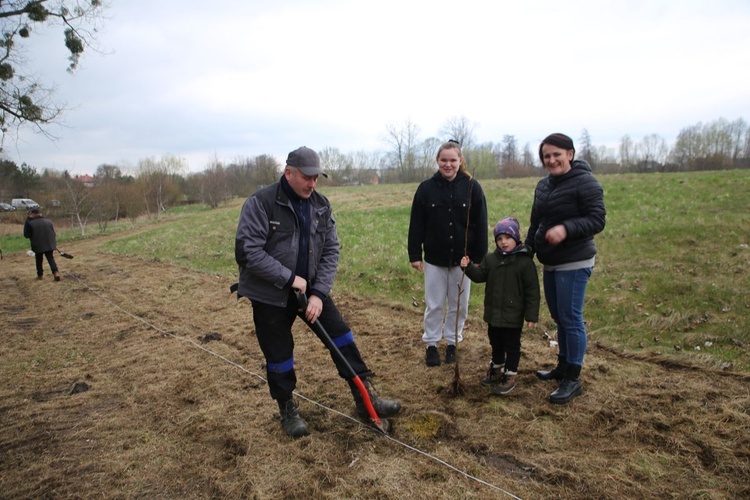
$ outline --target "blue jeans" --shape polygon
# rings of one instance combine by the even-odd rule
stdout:
[[[544,292],[550,313],[558,328],[558,336],[559,354],[570,364],[582,366],[587,344],[587,334],[583,317],[583,311],[586,287],[592,272],[593,267],[567,271],[543,271]]]

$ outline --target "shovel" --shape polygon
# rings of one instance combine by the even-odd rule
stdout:
[[[335,359],[339,361],[341,365],[345,367],[349,375],[349,379],[355,384],[361,396],[373,426],[385,434],[388,434],[385,424],[379,417],[373,405],[369,394],[362,381],[345,358],[318,319],[313,324],[305,320],[316,335],[333,354]],[[307,307],[307,298],[303,292],[295,290],[296,297],[301,310],[301,314],[304,320],[304,313]]]
[[[56,248],[55,250],[64,258],[69,259],[73,259],[74,257],[74,256],[68,253],[60,251],[60,250]]]

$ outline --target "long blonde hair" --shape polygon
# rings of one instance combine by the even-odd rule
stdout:
[[[459,167],[459,172],[465,174],[470,180],[473,177],[468,171],[465,158],[464,157],[461,150],[460,144],[458,141],[451,139],[441,145],[437,152],[436,157],[436,161],[440,156],[441,152],[446,149],[453,149],[457,150],[458,155],[461,161]]]

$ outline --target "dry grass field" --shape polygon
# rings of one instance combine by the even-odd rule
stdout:
[[[592,334],[583,375],[585,393],[567,406],[552,406],[546,401],[553,384],[535,379],[534,369],[553,363],[555,356],[541,327],[525,331],[519,386],[509,397],[492,396],[479,383],[490,352],[480,314],[472,313],[460,354],[460,374],[468,392],[453,398],[446,393],[454,377],[453,366],[424,367],[420,308],[347,296],[335,296],[384,395],[401,399],[404,410],[387,437],[353,418],[351,396],[319,341],[298,322],[296,334],[300,408],[312,434],[292,441],[281,431],[276,407],[264,382],[263,359],[253,335],[250,304],[229,294],[227,279],[189,271],[155,260],[142,260],[103,253],[96,238],[64,245],[76,259],[60,261],[62,282],[36,281],[33,260],[18,251],[0,260],[0,375],[0,498],[514,498],[750,498],[750,375],[653,354],[624,352]]]

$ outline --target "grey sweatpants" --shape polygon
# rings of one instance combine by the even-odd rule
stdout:
[[[462,291],[460,295],[460,312],[458,316],[458,342],[462,342],[464,325],[468,314],[468,305],[471,285],[471,281],[465,276],[462,281],[463,271],[459,266],[451,267],[443,267],[435,266],[425,262],[423,267],[425,283],[425,297],[426,307],[424,315],[424,331],[422,339],[428,346],[435,345],[444,337],[449,344],[456,344],[456,314],[459,296],[459,283],[461,283]]]

